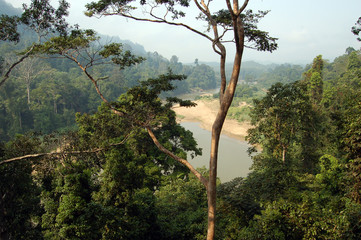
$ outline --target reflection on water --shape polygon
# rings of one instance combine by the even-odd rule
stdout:
[[[249,168],[251,167],[252,161],[247,152],[249,145],[245,142],[223,135],[222,135],[220,141],[218,163],[218,176],[221,180],[222,183],[229,181],[236,177],[246,177],[249,172],[250,172]],[[211,132],[201,128],[199,123],[191,122],[184,122],[180,124],[188,130],[192,131],[195,139],[197,140],[199,147],[203,148],[202,156],[198,156],[193,159],[189,158],[189,162],[195,167],[205,167],[209,168],[210,147],[211,139]]]

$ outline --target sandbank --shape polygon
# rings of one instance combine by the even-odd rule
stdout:
[[[219,105],[218,100],[198,100],[194,102],[198,105],[197,106],[188,108],[176,106],[172,109],[177,113],[177,120],[180,122],[199,122],[201,127],[205,129],[210,131],[213,123],[216,117],[217,112]],[[247,135],[247,131],[251,126],[249,122],[244,122],[240,123],[236,120],[232,119],[226,119],[222,130],[222,134],[224,134],[230,137],[238,139],[243,141]]]

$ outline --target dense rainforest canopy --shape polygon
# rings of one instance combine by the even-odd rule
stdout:
[[[106,103],[101,104],[97,92],[75,64],[64,59],[45,59],[29,57],[14,69],[11,76],[0,88],[0,239],[205,239],[207,226],[207,197],[202,183],[185,167],[158,150],[142,125],[149,122],[156,127],[154,133],[165,148],[186,159],[188,153],[195,155],[202,154],[191,133],[176,123],[176,117],[171,108],[173,102],[193,105],[171,97],[178,93],[216,88],[217,73],[212,67],[196,62],[192,65],[184,65],[174,56],[169,61],[157,53],[140,52],[141,61],[121,70],[111,66],[93,67],[91,74],[99,77],[97,86],[118,111],[123,112],[128,118],[114,114]],[[238,106],[240,102],[247,102],[247,118],[252,124],[247,140],[255,147],[249,149],[253,159],[252,171],[248,176],[223,183],[218,180],[216,239],[359,239],[361,232],[361,52],[348,48],[345,54],[329,62],[319,55],[305,67],[292,65],[264,66],[253,63],[242,73],[229,114],[235,118],[239,117]],[[25,47],[27,41],[34,41],[35,35],[27,34],[15,45],[6,41],[0,43],[1,70],[3,75],[14,58],[12,54]],[[36,158],[5,162],[9,159],[34,154]],[[207,178],[207,169],[197,169]],[[123,43],[123,50],[129,50],[131,45]],[[4,4],[13,14],[18,12]],[[355,35],[360,32],[354,27]]]

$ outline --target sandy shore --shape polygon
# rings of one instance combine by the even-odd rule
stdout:
[[[214,122],[219,104],[218,100],[201,100],[195,101],[198,106],[189,108],[181,107],[176,106],[172,109],[176,112],[178,121],[183,122],[201,122],[201,127],[207,130],[211,130],[213,122]],[[247,134],[247,130],[252,126],[248,122],[240,123],[235,120],[226,119],[223,127],[222,134],[224,134],[237,139],[243,140]]]

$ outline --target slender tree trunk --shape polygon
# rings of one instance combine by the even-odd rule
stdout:
[[[27,84],[27,104],[30,105],[30,84]]]
[[[208,205],[208,224],[207,239],[215,239],[216,210],[216,189],[217,173],[218,153],[220,136],[225,117],[226,112],[220,110],[215,121],[212,128],[212,134],[210,159],[209,168],[209,178],[207,191]]]
[[[217,170],[218,156],[219,142],[222,129],[229,108],[233,100],[239,76],[244,46],[244,27],[238,12],[239,7],[238,4],[238,0],[234,0],[233,3],[234,15],[232,16],[233,20],[234,34],[236,45],[236,50],[232,72],[228,86],[226,88],[225,61],[226,51],[222,52],[220,68],[221,72],[221,79],[220,102],[220,106],[215,120],[212,127],[212,132],[211,149],[209,169],[209,179],[207,191],[208,203],[208,219],[207,240],[211,240],[215,239],[216,211],[216,192]],[[229,6],[229,7],[231,11],[231,6]]]
[[[282,155],[282,161],[285,166],[286,163],[286,148],[287,147],[283,146]]]

